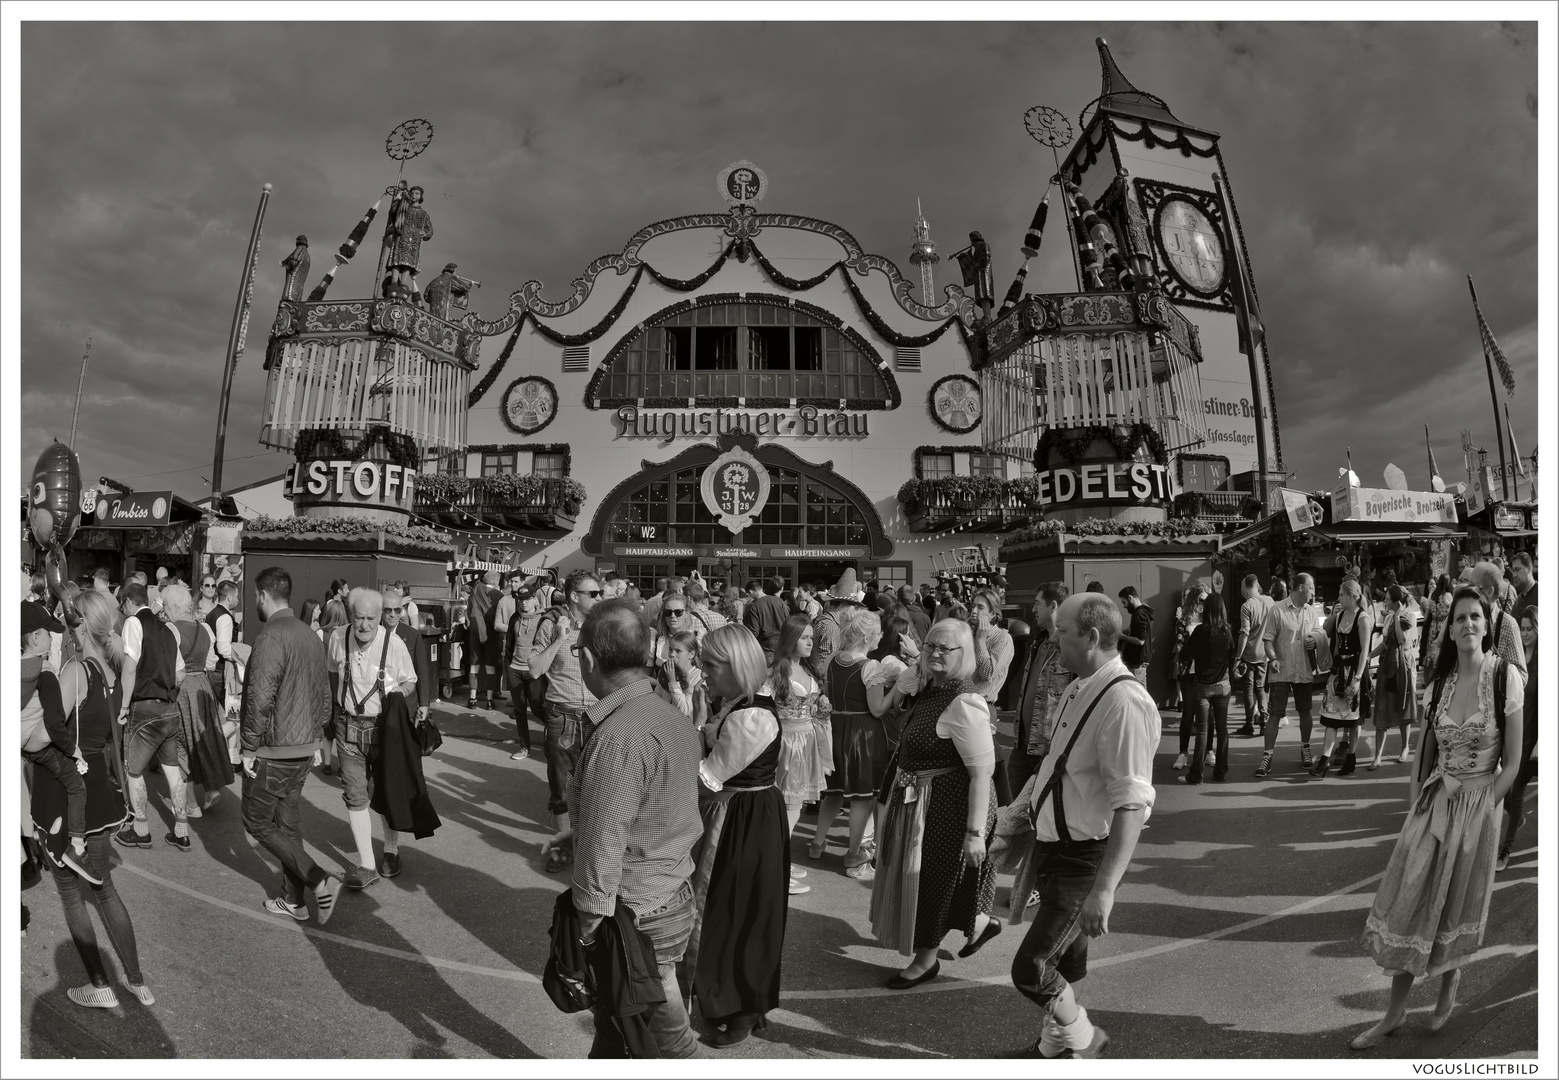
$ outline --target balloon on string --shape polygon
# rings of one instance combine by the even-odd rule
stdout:
[[[73,536],[80,522],[81,482],[79,460],[70,447],[55,440],[38,458],[33,471],[28,514],[28,521],[34,543],[40,550],[47,551],[57,544],[62,548]]]

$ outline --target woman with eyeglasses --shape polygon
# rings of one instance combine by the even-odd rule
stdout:
[[[873,932],[882,944],[912,958],[910,963],[885,983],[889,989],[909,989],[936,978],[941,968],[937,956],[942,940],[951,929],[963,932],[968,940],[958,956],[970,957],[1001,932],[1001,924],[989,916],[995,893],[995,866],[986,857],[986,844],[996,821],[996,802],[992,795],[995,747],[985,698],[971,689],[977,663],[973,630],[962,620],[944,620],[933,625],[921,650],[922,685],[900,735],[897,772],[881,832],[878,865],[870,908]]]
[[[720,1030],[708,1039],[720,1048],[742,1042],[779,1003],[781,965],[788,905],[787,883],[790,860],[785,804],[775,779],[782,746],[781,726],[774,699],[763,692],[769,674],[757,639],[744,627],[728,626],[710,633],[703,643],[702,660],[711,695],[726,702],[720,714],[703,729],[706,756],[699,767],[699,802],[706,833],[693,850],[695,922],[685,958],[702,1015]]]
[[[196,618],[203,621],[210,612],[217,606],[216,589],[216,580],[211,574],[202,575],[199,590],[199,595],[196,600],[195,612]]]
[[[1464,586],[1455,590],[1433,680],[1423,738],[1409,786],[1409,809],[1364,927],[1363,943],[1393,983],[1384,1019],[1351,1041],[1353,1050],[1375,1047],[1404,1020],[1408,995],[1416,978],[1440,976],[1439,1000],[1428,1026],[1432,1032],[1444,1027],[1454,1008],[1461,966],[1481,948],[1486,930],[1500,838],[1501,805],[1522,769],[1525,675],[1496,654],[1490,605],[1474,586]]]

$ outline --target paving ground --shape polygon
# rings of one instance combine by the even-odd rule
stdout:
[[[113,877],[134,918],[143,968],[158,1004],[145,1009],[123,992],[117,1010],[84,1010],[67,1001],[64,990],[86,981],[49,880],[26,891],[33,927],[22,943],[22,1049],[28,1057],[583,1057],[590,1044],[588,1019],[558,1013],[540,987],[552,900],[567,882],[544,872],[537,846],[547,836],[545,768],[540,760],[510,762],[512,722],[500,713],[444,708],[440,720],[449,737],[426,769],[444,826],[433,839],[403,844],[404,873],[360,893],[347,893],[326,929],[265,914],[259,904],[277,890],[278,874],[243,833],[234,794],[194,824],[194,853],[165,846],[126,852]],[[1175,714],[1169,714],[1157,766],[1158,806],[1117,900],[1110,935],[1096,942],[1080,996],[1123,1058],[1348,1058],[1347,1040],[1379,1018],[1389,985],[1357,943],[1362,923],[1405,811],[1405,765],[1315,782],[1299,771],[1295,727],[1282,731],[1278,771],[1257,783],[1258,740],[1236,741],[1229,783],[1189,788],[1174,783]],[[980,1057],[1035,1037],[1037,1012],[1009,986],[1007,971],[1022,929],[1010,927],[972,960],[950,960],[963,938],[950,936],[941,978],[911,993],[887,991],[880,984],[902,961],[876,945],[869,932],[868,887],[843,876],[838,843],[816,864],[805,858],[806,817],[793,850],[813,890],[791,900],[781,1003],[768,1028],[736,1048],[707,1052],[727,1057]],[[1434,986],[1416,986],[1404,1030],[1368,1055],[1413,1058],[1537,1055],[1537,829],[1534,817],[1495,890],[1485,945],[1464,971],[1459,1012],[1441,1033],[1427,1032]],[[315,773],[304,792],[303,832],[322,865],[345,865],[352,844],[337,783]]]

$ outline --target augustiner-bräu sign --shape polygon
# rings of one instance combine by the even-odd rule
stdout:
[[[810,404],[791,409],[657,409],[625,405],[616,410],[619,437],[671,440],[677,438],[704,438],[742,431],[763,438],[798,438],[864,439],[869,437],[868,413],[823,409]]]
[[[1037,472],[1033,476],[1037,503],[1042,507],[1059,509],[1090,505],[1155,505],[1169,502],[1171,495],[1168,467],[1160,464],[1136,461],[1083,462],[1073,467],[1059,467]]]

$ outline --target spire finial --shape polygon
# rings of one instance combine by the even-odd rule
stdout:
[[[1163,100],[1155,95],[1137,88],[1125,75],[1115,61],[1105,38],[1095,38],[1101,65],[1101,91],[1097,103],[1099,108],[1154,121],[1180,123]]]

